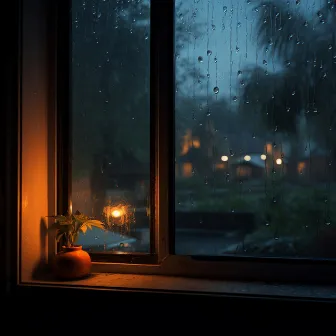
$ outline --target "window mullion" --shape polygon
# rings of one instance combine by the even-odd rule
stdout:
[[[174,187],[174,142],[172,138],[174,131],[174,79],[175,75],[174,66],[174,31],[175,1],[171,0],[153,0],[151,3],[151,47],[150,51],[151,63],[151,116],[152,126],[151,141],[152,145],[151,150],[152,156],[152,173],[151,180],[154,187],[152,191],[152,210],[154,205],[154,215],[152,229],[152,239],[155,243],[155,249],[158,254],[159,261],[161,261],[170,253],[174,252],[174,239],[172,234],[174,231],[174,204],[173,199]]]

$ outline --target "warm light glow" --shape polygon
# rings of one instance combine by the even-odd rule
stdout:
[[[281,165],[282,164],[282,160],[281,159],[277,159],[276,162],[277,165]]]
[[[259,157],[263,160],[267,160],[265,159],[267,158],[265,154],[263,154]]]
[[[200,141],[197,139],[193,139],[193,143],[192,143],[194,148],[200,148]]]
[[[267,143],[266,148],[267,154],[271,154],[272,152],[273,147],[271,143]]]
[[[305,162],[300,162],[298,165],[298,171],[301,175],[304,171],[306,166]]]
[[[131,224],[134,223],[134,208],[132,208],[130,204],[124,203],[122,204],[112,205],[109,200],[109,204],[104,207],[103,212],[106,222],[106,224],[110,227],[118,226],[121,227],[126,230],[124,233],[129,231],[130,227]]]
[[[222,155],[221,160],[225,162],[228,161],[228,156],[223,156]]]
[[[116,218],[121,216],[122,214],[123,213],[119,210],[116,210],[112,211],[112,217]]]
[[[237,176],[243,177],[247,177],[252,175],[252,171],[251,167],[244,166],[240,166],[239,168],[238,166],[236,170]]]
[[[252,158],[248,155],[244,156],[244,158],[245,161],[250,161],[251,159]]]
[[[69,208],[69,214],[72,214],[72,201],[70,201]]]
[[[193,168],[191,163],[189,162],[183,164],[183,176],[186,177],[191,177],[193,173],[191,172],[193,172]]]
[[[189,150],[192,145],[192,133],[190,129],[188,129],[185,134],[182,138],[181,151],[180,155],[185,155]]]

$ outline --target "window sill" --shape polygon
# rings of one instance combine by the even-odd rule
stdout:
[[[252,282],[245,282],[212,280],[178,277],[151,275],[116,274],[102,273],[93,273],[92,275],[84,279],[73,281],[57,281],[50,279],[29,282],[20,284],[23,286],[28,286],[66,288],[78,288],[96,290],[123,290],[159,292],[212,295],[237,296],[286,299],[336,301],[336,286],[307,285]]]

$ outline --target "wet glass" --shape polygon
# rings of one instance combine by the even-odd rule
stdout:
[[[335,170],[336,148],[335,118],[336,94],[336,9],[334,1],[323,0],[289,1],[225,0],[219,1],[188,0],[176,2],[176,111],[175,141],[176,147],[175,192],[175,248],[177,254],[196,255],[308,258],[336,258],[336,177]]]
[[[96,219],[103,220],[106,231],[94,228],[80,234],[78,241],[85,250],[93,252],[149,252],[149,178],[150,174],[149,161],[150,147],[149,76],[150,72],[149,61],[149,1],[141,0],[100,0],[96,1],[82,0],[72,0],[72,193],[72,209]]]

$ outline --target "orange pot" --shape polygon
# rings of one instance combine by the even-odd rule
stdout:
[[[78,246],[68,247],[63,246],[62,251],[58,253],[55,257],[53,268],[55,276],[61,279],[67,280],[71,280],[81,278],[86,276],[90,274],[91,268],[91,260],[90,256],[87,252],[82,249],[82,246]]]

